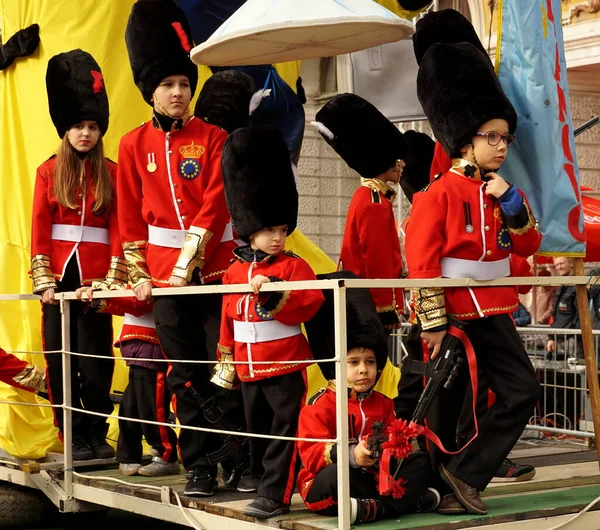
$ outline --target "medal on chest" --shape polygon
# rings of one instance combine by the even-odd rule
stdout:
[[[468,234],[472,234],[474,231],[474,227],[472,223],[472,221],[470,203],[465,201],[463,204],[464,213],[465,219],[465,230]]]
[[[155,157],[155,153],[148,153],[148,157],[147,170],[148,172],[153,173],[157,170],[157,166]]]
[[[195,180],[200,174],[201,170],[201,166],[198,160],[205,151],[205,147],[200,145],[195,145],[193,141],[191,145],[187,145],[179,147],[179,152],[184,158],[179,167],[179,173],[181,177],[187,180]]]

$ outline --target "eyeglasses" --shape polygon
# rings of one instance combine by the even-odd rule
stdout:
[[[503,139],[507,147],[510,147],[513,143],[515,139],[515,135],[509,134],[502,135],[498,133],[490,132],[492,133],[476,133],[475,136],[486,137],[489,145],[492,146],[497,146]]]

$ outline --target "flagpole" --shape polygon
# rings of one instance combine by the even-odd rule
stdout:
[[[587,289],[586,285],[576,285],[576,291],[578,310],[582,335],[583,346],[592,414],[594,429],[598,463],[600,469],[600,452],[598,452],[597,436],[600,434],[600,388],[598,376],[596,354],[593,339],[591,319],[589,308]],[[574,272],[575,276],[584,276],[584,270],[583,258],[574,258]]]

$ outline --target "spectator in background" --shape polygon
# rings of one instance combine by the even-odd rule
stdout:
[[[556,292],[556,287],[554,286],[545,285],[543,286],[536,287],[536,324],[550,324],[551,319],[554,306],[554,300]],[[543,277],[552,276],[551,272],[546,269],[539,271],[538,276]]]
[[[512,314],[513,319],[517,327],[522,327],[527,326],[531,324],[531,316],[529,312],[523,304],[519,302],[518,307]]]

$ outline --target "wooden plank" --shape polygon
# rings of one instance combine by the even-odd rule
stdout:
[[[490,512],[484,516],[471,515],[443,516],[435,513],[427,514],[412,514],[403,516],[397,519],[391,519],[369,524],[369,530],[402,530],[406,529],[433,530],[455,530],[530,519],[551,517],[568,513],[575,513],[579,511],[600,494],[600,486],[588,486],[547,492],[486,499]],[[282,525],[289,530],[333,530],[337,525],[337,518],[316,518],[304,520],[290,525]],[[600,512],[597,519],[600,520]]]
[[[541,456],[519,459],[515,460],[521,464],[527,464],[532,465],[537,468],[540,467],[545,467],[558,465],[579,463],[586,462],[593,462],[596,458],[596,451],[587,451],[583,452],[567,453],[556,455]]]
[[[590,450],[587,446],[575,444],[556,444],[558,445],[546,446],[548,445],[520,447],[513,449],[509,455],[509,458],[515,460],[520,460],[526,458],[542,456],[550,456],[562,454],[589,452]]]

